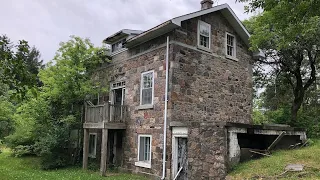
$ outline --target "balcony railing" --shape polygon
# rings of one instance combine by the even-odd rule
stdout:
[[[127,106],[123,105],[114,105],[106,103],[106,104],[101,105],[97,105],[93,106],[86,105],[85,110],[85,123],[99,123],[103,122],[114,123],[125,123],[126,118],[127,120],[128,112],[127,114],[128,109]]]

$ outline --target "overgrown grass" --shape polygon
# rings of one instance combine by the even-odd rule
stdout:
[[[234,169],[228,176],[229,179],[268,179],[320,179],[320,140],[317,140],[312,146],[304,148],[293,150],[285,150],[276,152],[272,154],[272,157],[267,157],[257,160],[252,160],[238,165]],[[289,164],[304,164],[304,171],[300,172],[288,172],[284,173],[284,168]]]
[[[106,177],[100,177],[99,172],[89,171],[84,171],[80,168],[69,168],[49,171],[45,171],[40,169],[40,163],[39,158],[35,157],[30,157],[16,158],[9,155],[11,154],[10,150],[0,146],[2,152],[0,155],[0,179],[3,180],[14,180],[12,179],[21,180],[65,180],[102,180],[100,179],[107,180],[147,180],[147,178],[136,175],[126,174],[110,174]]]

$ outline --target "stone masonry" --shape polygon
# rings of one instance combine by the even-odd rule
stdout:
[[[139,173],[149,174],[158,179],[161,177],[162,169],[163,134],[165,80],[165,71],[166,37],[170,35],[170,49],[169,58],[170,62],[169,77],[169,88],[167,146],[167,179],[172,179],[171,174],[172,147],[171,143],[171,127],[173,122],[188,128],[188,179],[192,180],[205,179],[224,179],[227,172],[227,138],[226,129],[222,123],[226,122],[251,123],[252,96],[251,67],[252,55],[231,26],[219,11],[210,14],[184,21],[181,28],[173,31],[114,56],[112,62],[99,69],[96,75],[104,85],[108,86],[111,82],[126,81],[125,104],[129,106],[130,121],[128,121],[124,139],[123,169]],[[140,101],[140,89],[141,73],[154,69],[154,107],[150,109],[139,109]],[[138,134],[152,134],[152,146],[151,169],[135,166],[138,150]],[[211,53],[197,48],[197,35],[198,19],[211,24]],[[236,35],[237,61],[225,58],[225,41],[226,31]]]

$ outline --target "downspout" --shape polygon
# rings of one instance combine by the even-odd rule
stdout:
[[[165,101],[164,116],[163,133],[163,159],[162,176],[161,180],[165,179],[166,169],[166,144],[167,122],[167,113],[168,95],[168,88],[169,64],[169,36],[167,36],[167,41],[166,58],[166,77],[165,94]]]

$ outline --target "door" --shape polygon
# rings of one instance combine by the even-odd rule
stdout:
[[[113,117],[113,119],[111,119],[111,121],[114,120],[118,121],[122,119],[123,113],[123,107],[122,107],[124,103],[124,95],[125,89],[123,88],[116,88],[118,89],[113,89],[112,92],[113,96],[111,112]]]
[[[187,180],[188,165],[187,156],[187,138],[185,137],[176,137],[175,140],[175,151],[174,168],[175,170],[174,174],[175,174],[174,178],[177,180]]]

